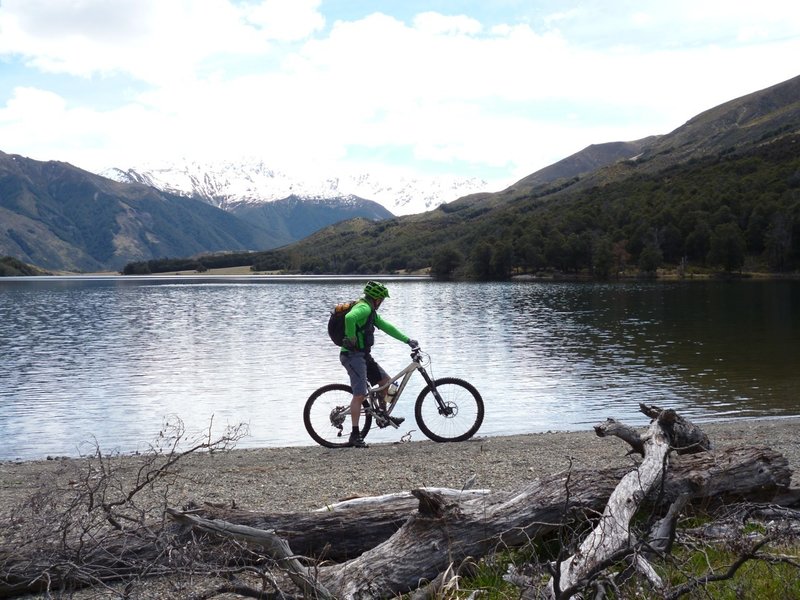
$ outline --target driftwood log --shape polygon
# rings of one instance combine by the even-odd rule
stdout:
[[[244,520],[265,532],[269,531],[285,537],[295,552],[295,545],[314,543],[304,555],[329,557],[333,555],[340,539],[348,538],[348,552],[355,552],[353,538],[361,541],[363,554],[349,561],[315,568],[321,584],[338,598],[387,598],[416,589],[421,583],[435,579],[439,574],[471,557],[478,558],[503,547],[519,547],[558,528],[567,515],[583,512],[601,512],[620,481],[631,470],[620,468],[601,471],[577,471],[539,479],[514,494],[498,493],[458,502],[447,499],[439,493],[419,489],[412,492],[419,501],[417,510],[406,514],[406,521],[392,535],[375,546],[375,514],[368,517],[373,526],[369,539],[359,534],[362,513],[356,510],[331,528],[330,516],[323,513],[295,514],[292,529],[279,527],[286,517],[238,513],[238,521]],[[783,456],[767,448],[731,449],[714,455],[692,455],[675,461],[664,481],[662,499],[652,499],[667,505],[685,494],[692,498],[708,501],[717,496],[746,499],[771,495],[788,485],[791,473]],[[225,521],[196,518],[193,523],[222,526]],[[397,510],[387,506],[387,511],[397,523]],[[175,510],[170,516],[180,520],[185,515]],[[402,500],[403,512],[408,504]]]
[[[537,478],[516,492],[497,491],[466,495],[458,490],[423,489],[379,497],[367,504],[345,502],[335,511],[324,510],[294,513],[265,513],[206,506],[186,512],[211,520],[223,521],[275,532],[287,541],[297,554],[339,562],[351,559],[389,539],[419,508],[419,496],[440,497],[441,505],[458,506],[463,511],[474,512],[481,521],[493,521],[499,531],[510,530],[501,541],[510,545],[553,531],[561,522],[566,510],[602,511],[621,479],[632,470],[629,466],[599,470],[575,470]],[[679,457],[673,460],[664,481],[662,497],[650,499],[666,507],[683,495],[706,502],[745,500],[759,501],[770,499],[787,486],[791,475],[785,457],[769,448],[752,446],[725,450],[713,454]],[[524,531],[514,529],[527,522],[532,525]],[[569,496],[571,504],[565,508],[565,501]]]
[[[203,507],[190,510],[167,510],[175,525],[165,524],[157,545],[144,543],[136,532],[120,533],[113,547],[85,548],[71,570],[42,563],[39,556],[21,555],[13,548],[0,548],[0,598],[41,590],[45,582],[50,588],[86,586],[87,574],[92,568],[103,581],[130,578],[132,565],[148,565],[148,573],[163,575],[176,568],[181,552],[168,549],[185,547],[194,532],[202,532],[204,542],[212,546],[219,540],[235,539],[257,555],[270,556],[293,578],[298,594],[323,598],[388,598],[417,589],[468,562],[501,548],[522,546],[560,527],[565,520],[606,513],[600,524],[607,528],[586,545],[594,553],[602,543],[617,540],[610,552],[629,542],[622,523],[632,513],[630,508],[606,508],[616,492],[623,506],[632,497],[636,507],[646,504],[665,513],[676,502],[699,501],[709,503],[736,500],[767,501],[788,488],[791,472],[784,456],[766,447],[744,447],[712,452],[705,435],[670,411],[642,406],[657,415],[644,438],[616,423],[600,427],[599,435],[617,435],[645,457],[638,469],[574,470],[542,477],[515,491],[420,489],[373,499],[347,502],[314,512],[268,514]],[[554,597],[578,584],[595,568],[588,561],[584,568],[572,557],[561,564],[552,587]],[[656,536],[665,541],[670,535],[669,514]],[[637,483],[618,490],[631,472]],[[672,457],[671,448],[686,452]],[[312,560],[298,561],[299,554]]]

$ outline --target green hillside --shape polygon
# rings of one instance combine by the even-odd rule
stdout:
[[[637,168],[635,162],[613,168],[629,170],[626,178],[569,194],[544,192],[519,195],[503,204],[491,198],[465,199],[448,204],[433,212],[374,223],[358,219],[335,225],[289,247],[256,255],[252,269],[316,273],[386,273],[432,266],[436,275],[488,279],[504,279],[515,273],[555,272],[610,277],[621,271],[651,272],[662,266],[733,271],[744,268],[784,273],[800,269],[800,136],[793,133],[743,151],[726,151],[654,172]]]

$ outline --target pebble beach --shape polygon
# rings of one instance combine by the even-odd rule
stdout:
[[[267,512],[287,512],[313,510],[345,499],[403,491],[425,487],[474,488],[508,491],[516,490],[535,478],[569,469],[594,469],[633,464],[626,444],[617,438],[599,438],[592,430],[491,437],[477,437],[466,442],[445,444],[423,441],[374,444],[365,449],[328,449],[318,446],[246,449],[194,453],[183,457],[175,468],[179,476],[169,494],[176,507],[188,502],[211,503]],[[792,487],[800,487],[797,470],[800,465],[800,418],[747,419],[699,424],[717,449],[738,445],[769,446],[785,455],[793,472]],[[23,503],[43,485],[75,476],[82,466],[81,458],[60,458],[49,460],[0,462],[0,516]],[[133,477],[142,461],[142,456],[120,456],[114,462],[128,476]]]

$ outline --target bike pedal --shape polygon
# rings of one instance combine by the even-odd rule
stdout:
[[[388,419],[390,424],[395,428],[399,428],[399,427],[405,420],[405,418],[401,417],[397,417],[389,416]]]

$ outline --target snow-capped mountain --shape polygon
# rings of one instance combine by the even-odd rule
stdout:
[[[367,172],[331,175],[309,175],[272,169],[257,158],[237,161],[208,163],[184,160],[169,164],[151,165],[129,168],[111,168],[101,172],[102,176],[121,182],[137,182],[146,184],[163,191],[181,195],[201,197],[211,204],[227,210],[242,204],[260,204],[286,198],[290,196],[309,199],[326,199],[356,197],[377,202],[396,215],[414,214],[431,210],[442,204],[472,193],[493,191],[487,181],[477,178],[417,178],[393,175],[379,175]]]

